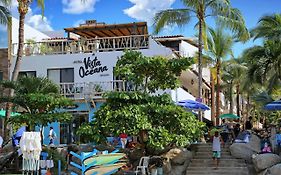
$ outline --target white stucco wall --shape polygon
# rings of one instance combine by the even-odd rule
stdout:
[[[198,50],[198,48],[192,45],[185,41],[181,41],[180,45],[179,46],[179,52],[180,52],[182,56],[187,57],[191,57],[195,55],[195,54]]]
[[[42,40],[43,39],[50,38],[50,37],[43,33],[33,28],[26,24],[25,23],[24,30],[24,41],[26,41],[26,39],[33,39],[38,42]],[[12,44],[17,43],[18,43],[18,36],[19,24],[19,20],[13,17],[12,18]]]
[[[118,57],[119,57],[124,53],[121,51],[111,51],[109,52],[98,52],[93,55],[92,53],[68,54],[46,55],[27,56],[23,58],[20,71],[36,71],[37,76],[47,77],[47,69],[70,68],[74,68],[74,82],[77,83],[85,82],[102,81],[113,81],[113,69],[117,61]],[[96,56],[102,67],[107,66],[107,71],[96,73],[95,74],[83,77],[84,78],[80,77],[79,72],[80,67],[85,67],[84,60],[85,58],[88,59],[88,56],[92,62]],[[150,49],[144,49],[140,50],[143,54],[147,56],[151,56],[160,55],[168,57],[172,57],[173,53],[170,49],[157,44],[154,40],[150,39]],[[12,61],[12,68],[14,65],[15,56]],[[101,66],[96,66],[99,67]]]

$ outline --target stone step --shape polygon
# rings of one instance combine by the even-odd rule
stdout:
[[[196,159],[212,159],[212,155],[196,155]],[[230,155],[226,155],[222,154],[220,159],[229,159],[234,158]]]
[[[213,148],[211,147],[200,147],[196,149],[198,150],[196,151],[203,150],[210,150]],[[228,151],[231,150],[227,147],[221,147],[221,150],[225,150]]]
[[[212,153],[213,152],[212,149],[207,149],[209,150],[205,149],[207,150],[199,150],[195,152],[198,153]],[[226,153],[230,154],[230,151],[228,150],[221,150],[221,153]]]
[[[245,167],[219,167],[218,169],[214,169],[214,167],[208,167],[210,168],[198,169],[187,169],[186,174],[187,175],[248,175],[249,173],[247,168]]]
[[[246,164],[244,160],[238,159],[224,159],[220,161],[219,166],[222,167],[238,167],[236,166],[241,167],[246,166]],[[190,164],[189,167],[213,167],[215,163],[212,159],[192,159]]]
[[[213,152],[211,151],[207,152],[206,150],[205,152],[203,151],[201,152],[196,152],[195,154],[195,158],[198,156],[212,156],[213,154]],[[221,152],[221,155],[224,156],[224,155],[231,156],[230,152]]]

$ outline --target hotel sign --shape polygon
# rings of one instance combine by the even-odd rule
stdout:
[[[92,60],[91,57],[85,57],[83,61],[84,65],[79,68],[79,75],[82,79],[83,78],[87,76],[108,71],[108,70],[107,66],[103,66],[99,60],[98,60],[97,56],[93,55],[93,56]]]

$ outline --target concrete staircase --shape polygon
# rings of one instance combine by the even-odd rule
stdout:
[[[190,164],[188,168],[187,167],[186,175],[248,175],[248,169],[246,164],[244,160],[233,158],[230,153],[229,149],[229,145],[225,145],[225,148],[222,148],[221,155],[221,157],[218,169],[215,169],[215,164],[212,159],[212,146],[209,142],[208,144],[197,144],[196,143],[195,148],[197,148],[197,151]]]

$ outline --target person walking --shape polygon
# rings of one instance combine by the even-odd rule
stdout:
[[[2,148],[4,140],[3,139],[1,135],[0,136],[0,154],[2,152]]]
[[[217,169],[218,169],[219,163],[219,161],[221,157],[221,144],[225,144],[224,143],[221,137],[222,136],[220,136],[218,131],[215,131],[215,135],[213,137],[212,149],[213,153],[213,159],[216,167],[214,168]]]
[[[126,146],[127,142],[127,136],[128,138],[127,134],[125,134],[124,132],[119,135],[122,146],[123,150]]]
[[[249,121],[248,119],[245,123],[245,130],[251,130],[252,128],[252,117],[249,117]]]
[[[52,126],[50,128],[49,134],[49,138],[50,140],[49,145],[54,145],[54,139],[56,138],[56,134]]]

